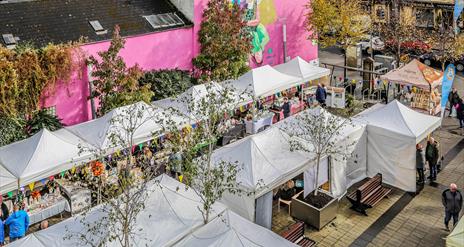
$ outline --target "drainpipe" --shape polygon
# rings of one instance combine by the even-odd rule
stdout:
[[[285,19],[282,25],[283,35],[283,62],[286,63],[287,61],[287,45],[286,30],[286,26]]]
[[[89,96],[92,96],[93,94],[92,75],[91,77],[92,67],[89,63],[89,65],[87,65],[87,73],[89,88]],[[90,97],[91,108],[92,114],[92,119],[96,119],[96,112],[94,98],[92,97]]]

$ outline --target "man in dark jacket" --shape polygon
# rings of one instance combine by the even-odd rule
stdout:
[[[425,156],[426,158],[427,163],[428,161],[430,171],[430,175],[431,176],[427,177],[433,181],[436,180],[437,172],[437,165],[439,153],[437,146],[437,144],[432,136],[430,138],[427,143]]]
[[[449,230],[448,224],[452,217],[453,219],[453,224],[455,227],[457,223],[459,218],[459,213],[462,207],[463,203],[463,197],[461,193],[457,188],[456,184],[452,183],[451,185],[450,183],[450,188],[443,191],[442,196],[442,202],[445,208],[445,219],[444,221],[446,229],[446,230],[450,231]]]
[[[284,116],[284,118],[286,118],[290,116],[291,110],[291,105],[287,97],[284,98],[284,104],[283,102],[282,108]]]
[[[322,84],[318,84],[316,92],[316,99],[322,107],[325,107],[326,96],[326,92],[324,88],[320,85]]]
[[[462,99],[461,98],[458,100],[457,109],[456,107],[457,114],[457,118],[459,122],[460,126],[460,128],[464,128],[464,104]]]
[[[0,209],[2,212],[2,214],[0,216],[0,221],[5,221],[9,216],[9,210],[5,203],[3,202],[3,198],[1,193],[0,196]],[[4,235],[7,235],[9,233],[9,229],[8,226],[4,225]]]
[[[418,181],[416,182],[419,184],[423,184],[425,180],[424,177],[425,156],[423,149],[423,147],[421,144],[417,144],[416,147],[416,167],[419,177]]]
[[[448,100],[450,104],[450,110],[449,117],[451,117],[452,110],[453,106],[455,106],[458,102],[459,98],[460,98],[456,89],[457,88],[452,88],[452,91],[449,93]]]

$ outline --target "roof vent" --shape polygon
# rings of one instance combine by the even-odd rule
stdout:
[[[102,35],[107,33],[107,30],[104,29],[98,20],[92,20],[94,21],[89,21],[89,23],[92,27],[96,33],[98,35]]]
[[[7,48],[11,49],[14,48],[17,43],[17,39],[19,40],[19,38],[16,38],[12,35],[14,34],[2,34],[2,37],[5,44]]]
[[[166,13],[164,14],[159,14],[155,15],[143,16],[149,23],[154,29],[156,29],[166,27],[170,27],[182,25],[184,24],[184,21],[175,13]]]

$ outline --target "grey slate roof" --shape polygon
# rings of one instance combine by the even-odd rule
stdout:
[[[58,43],[77,40],[81,37],[86,37],[88,42],[107,40],[111,39],[112,32],[115,25],[119,25],[121,29],[121,36],[130,36],[159,31],[191,25],[187,18],[170,3],[169,0],[40,0],[8,2],[0,0],[0,44],[5,45],[1,35],[10,33],[19,38],[21,42],[29,41],[38,46],[42,46],[48,43]],[[184,22],[184,24],[170,27],[154,28],[141,16],[165,13],[176,13]],[[88,21],[98,20],[101,24],[108,32],[102,35],[97,35]]]

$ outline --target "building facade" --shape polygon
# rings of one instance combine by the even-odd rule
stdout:
[[[7,14],[0,16],[0,33],[15,37],[16,43],[30,41],[38,45],[44,45],[50,42],[59,43],[86,37],[88,41],[81,46],[86,56],[96,55],[109,47],[113,27],[117,24],[121,29],[121,35],[126,38],[125,47],[120,54],[129,66],[137,64],[145,70],[178,68],[185,70],[192,69],[192,60],[199,52],[200,48],[197,35],[199,30],[203,12],[209,0],[160,0],[156,1],[144,0],[70,0],[26,1],[19,0],[9,3],[0,3],[0,11]],[[290,5],[289,0],[229,0],[240,5],[253,13],[252,17],[260,23],[255,30],[260,38],[253,41],[253,54],[250,54],[250,66],[255,67],[267,64],[274,65],[282,63],[285,55],[289,58],[299,56],[307,60],[317,59],[317,47],[308,37],[305,27],[307,0],[292,0]],[[41,103],[44,108],[53,108],[59,118],[67,125],[71,125],[92,119],[89,98],[89,70],[85,66],[74,74],[70,81],[66,83],[60,82],[53,92],[44,93]],[[8,45],[4,38],[3,45]]]
[[[372,9],[375,22],[386,22],[390,20],[395,10],[397,4],[400,16],[413,21],[419,28],[438,29],[442,23],[446,27],[453,27],[453,20],[454,0],[364,0],[363,3],[366,11],[370,12]],[[463,28],[462,18],[462,14],[461,17],[458,21],[458,27]]]

